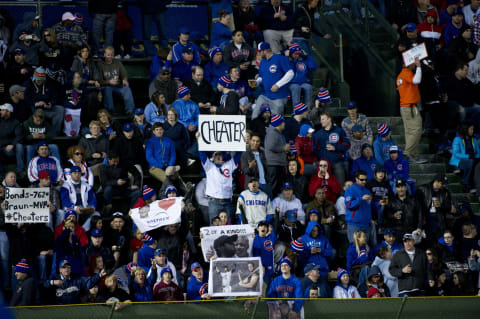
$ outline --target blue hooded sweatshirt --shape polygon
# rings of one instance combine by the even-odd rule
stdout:
[[[190,276],[190,280],[188,281],[187,288],[187,300],[201,300],[201,295],[207,293],[208,293],[208,279],[209,277],[208,272],[204,272],[204,275],[202,281],[198,281],[192,273]]]
[[[218,22],[213,23],[211,31],[211,37],[210,48],[211,48],[215,46],[219,46],[219,47],[223,44],[227,45],[228,41],[232,41],[232,32],[229,27],[225,25],[219,21],[216,21]]]
[[[144,243],[142,248],[138,251],[138,260],[137,262],[139,266],[140,266],[148,273],[149,270],[152,264],[152,259],[154,258],[154,254],[155,250],[145,243]]]
[[[271,232],[268,236],[265,237],[255,236],[253,243],[253,247],[252,256],[257,257],[261,257],[261,262],[265,269],[265,278],[270,277],[274,272],[274,258],[273,253],[275,245],[277,239],[275,233]]]
[[[384,140],[378,136],[377,136],[373,144],[374,152],[374,156],[377,161],[379,164],[384,165],[384,162],[390,158],[389,154],[389,150],[391,146],[396,145],[391,136],[388,140]]]
[[[398,158],[395,162],[391,159],[386,160],[384,164],[385,170],[386,170],[387,180],[394,181],[400,178],[407,180],[409,179],[409,163],[407,159],[403,158],[403,155],[400,151],[398,154]]]
[[[212,60],[205,65],[204,70],[204,78],[209,82],[212,87],[212,88],[216,89],[218,81],[219,78],[228,74],[228,72],[229,66],[223,61],[218,64],[217,64]]]
[[[310,56],[305,56],[301,55],[298,59],[290,59],[290,65],[295,74],[293,78],[289,83],[292,84],[294,83],[297,84],[311,83],[312,79],[312,75],[313,71],[317,69],[318,66],[314,59]]]
[[[366,246],[364,246],[360,247],[358,254],[354,243],[351,243],[347,250],[347,264],[346,264],[348,273],[349,272],[351,272],[352,267],[356,265],[360,265],[365,263],[369,261],[373,262],[373,261],[375,257],[373,249],[371,249],[367,250]]]
[[[324,158],[328,160],[332,165],[338,162],[345,160],[346,153],[350,147],[350,142],[344,131],[341,127],[334,125],[328,131],[323,128],[313,134],[312,138],[313,140],[313,151],[317,158]],[[335,147],[335,151],[329,151],[325,148],[327,144],[331,144]]]
[[[369,228],[371,221],[372,217],[371,210],[371,201],[366,201],[361,198],[365,195],[371,195],[370,191],[366,187],[362,187],[356,183],[351,186],[345,191],[345,195],[346,214],[345,218],[347,225],[352,225],[364,228]]]
[[[303,250],[300,254],[300,259],[304,265],[312,263],[321,267],[319,270],[320,275],[328,276],[329,266],[325,257],[329,257],[333,255],[333,251],[329,241],[327,237],[322,233],[322,227],[318,222],[314,221],[310,221],[307,225],[305,235],[301,236],[302,241],[304,244]],[[318,235],[315,237],[311,237],[311,233],[315,226],[319,227],[318,228]],[[315,247],[321,248],[321,253],[311,254],[311,249]]]
[[[149,167],[156,167],[164,170],[167,166],[171,166],[175,165],[176,158],[175,145],[173,141],[167,137],[159,138],[155,136],[147,140],[145,150],[146,154],[146,158],[149,164]]]
[[[270,285],[267,295],[268,298],[303,298],[302,286],[300,281],[295,275],[291,274],[289,278],[285,279],[282,275],[277,276]],[[303,300],[295,300],[293,309],[296,313],[300,312],[303,306]]]
[[[363,154],[361,157],[353,161],[353,162],[350,173],[351,178],[353,178],[355,174],[358,170],[362,170],[366,172],[367,174],[367,179],[369,180],[373,178],[374,178],[374,172],[375,168],[378,164],[377,160],[373,157],[369,159],[367,159]]]
[[[153,288],[156,282],[157,276],[157,271],[151,271],[149,276],[146,279],[145,283],[142,287],[135,281],[133,276],[129,276],[129,283],[130,295],[134,297],[134,301],[141,302],[149,301],[153,301]]]

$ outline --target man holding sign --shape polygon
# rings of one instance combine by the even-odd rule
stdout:
[[[404,154],[417,164],[425,164],[427,161],[418,157],[418,147],[422,133],[422,118],[420,112],[420,101],[421,103],[420,93],[418,85],[421,83],[422,73],[420,60],[416,58],[414,63],[408,66],[404,64],[401,72],[398,76],[396,82],[400,97],[400,111],[404,126],[406,143]]]

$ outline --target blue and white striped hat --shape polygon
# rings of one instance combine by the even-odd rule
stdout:
[[[294,113],[295,115],[299,115],[307,111],[307,107],[304,103],[300,103],[294,106]]]
[[[177,93],[179,98],[182,98],[188,94],[190,94],[190,90],[189,88],[185,86],[182,86],[177,89]]]

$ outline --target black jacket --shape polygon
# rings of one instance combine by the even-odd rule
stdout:
[[[117,7],[119,0],[104,0],[100,1],[96,0],[89,0],[88,3],[88,11],[90,15],[91,16],[92,16],[97,13],[102,14],[112,14],[116,13]]]
[[[418,201],[413,196],[407,195],[406,199],[402,201],[397,196],[390,199],[384,211],[384,215],[387,227],[390,227],[394,229],[398,239],[406,233],[411,232],[418,228],[422,228],[423,224],[423,214],[420,208]],[[400,220],[394,219],[394,214],[399,211],[403,212]]]
[[[126,189],[131,186],[128,179],[128,173],[132,173],[134,180],[133,184],[137,186],[141,189],[142,185],[141,184],[141,176],[139,171],[132,165],[124,167],[120,161],[120,164],[115,167],[107,164],[101,165],[100,170],[100,180],[103,187],[110,186],[118,187],[120,189]],[[117,183],[118,179],[123,179],[128,181],[124,185],[120,186]]]
[[[324,35],[316,28],[315,23],[314,14],[317,8],[309,9],[306,3],[296,9],[293,19],[294,23],[294,31],[293,38],[301,38],[310,39],[312,33],[322,37]],[[303,32],[301,27],[305,27],[309,28],[309,32]]]
[[[143,141],[138,137],[134,135],[131,139],[127,139],[123,133],[115,139],[113,145],[112,150],[119,154],[120,159],[120,163],[126,167],[133,165],[138,164],[142,166],[146,166],[145,152],[143,146]]]
[[[86,134],[88,135],[81,137],[79,144],[81,146],[86,150],[86,156],[85,156],[88,166],[92,166],[103,162],[103,158],[93,158],[91,154],[98,153],[103,153],[101,152],[107,153],[109,149],[109,140],[103,135],[98,136],[97,138],[93,138],[90,134]]]
[[[245,184],[244,188],[246,189],[248,188],[248,184],[252,177],[259,178],[258,164],[250,169],[248,162],[254,160],[255,156],[251,150],[246,150],[241,156],[240,160],[242,171],[245,175]],[[264,170],[264,174],[266,182],[268,183],[267,176],[267,163],[264,151],[260,148],[258,151]]]
[[[198,84],[195,80],[189,79],[185,81],[185,85],[190,89],[191,93],[191,99],[196,103],[206,103],[210,102],[213,105],[215,105],[215,94],[212,87],[208,81],[204,79]],[[207,113],[210,114],[210,112]]]
[[[32,277],[28,277],[24,280],[18,281],[17,283],[15,292],[13,294],[10,304],[10,306],[30,306],[35,304],[36,290],[36,286],[35,281]]]
[[[266,130],[270,125],[270,120],[266,122],[262,116],[259,116],[252,121],[251,120],[249,127],[254,133],[254,134],[259,136],[263,145],[265,138],[266,134]]]
[[[433,275],[427,265],[427,261],[426,254],[421,250],[415,247],[415,253],[413,263],[404,248],[396,252],[392,259],[389,269],[391,275],[398,278],[398,284],[399,292],[417,289],[423,290],[425,286],[425,282],[428,280],[434,280]],[[412,268],[412,272],[408,274],[403,273],[402,270],[407,264],[410,264]]]
[[[429,214],[432,207],[432,197],[436,197],[440,202],[441,207],[436,209],[436,211],[442,234],[446,227],[446,215],[450,212],[452,204],[451,195],[449,190],[444,188],[437,191],[433,191],[433,181],[432,183],[419,186],[416,192],[416,196],[421,208],[422,214],[426,219]],[[426,220],[423,221],[426,222]]]
[[[277,231],[278,235],[278,241],[284,242],[288,246],[292,241],[297,239],[305,234],[305,227],[298,221],[297,220],[293,226],[292,230],[290,230],[283,220],[280,223]]]
[[[220,104],[217,108],[217,110],[216,114],[221,115],[239,115],[240,113],[239,102],[240,97],[239,96],[235,91],[232,90],[227,93],[226,97],[220,100]]]
[[[297,172],[298,173],[294,176],[293,176],[289,173],[288,172],[285,178],[285,182],[290,182],[293,186],[294,194],[302,203],[306,203],[308,201],[309,197],[308,190],[308,186],[309,182],[306,177]],[[298,167],[300,166],[299,164]]]
[[[10,114],[10,118],[6,119],[0,119],[0,146],[3,147],[9,145],[15,145],[22,142],[24,138],[24,133],[23,126],[17,120],[13,118],[13,114]]]
[[[399,29],[403,26],[411,22],[415,22],[417,20],[416,13],[416,9],[413,0],[392,0],[387,3],[388,9],[388,14],[387,19],[390,23],[394,23],[398,25]]]

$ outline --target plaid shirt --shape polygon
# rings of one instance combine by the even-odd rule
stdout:
[[[62,45],[73,44],[79,47],[87,43],[87,37],[85,33],[81,27],[77,25],[73,25],[70,29],[66,27],[60,22],[54,25],[53,29],[56,35],[58,42]]]
[[[479,45],[480,45],[480,20],[477,18],[474,23],[473,28],[473,40],[474,44]]]

